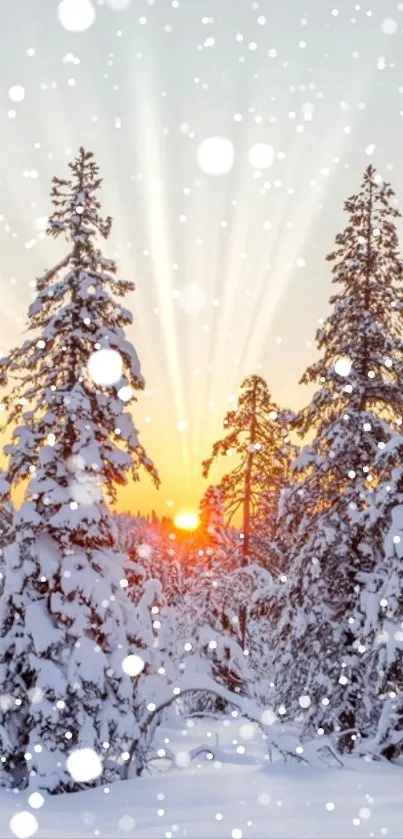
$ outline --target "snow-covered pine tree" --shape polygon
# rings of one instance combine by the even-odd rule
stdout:
[[[214,444],[211,457],[203,462],[203,476],[207,477],[214,461],[220,456],[233,456],[236,461],[234,469],[223,477],[219,485],[229,521],[240,511],[242,518],[242,536],[241,566],[245,567],[251,562],[261,559],[263,531],[265,527],[265,542],[267,555],[270,550],[270,533],[274,521],[262,521],[262,509],[269,495],[273,498],[273,520],[275,513],[276,502],[287,475],[292,448],[288,432],[288,415],[273,402],[266,381],[258,375],[251,375],[244,380],[236,409],[228,412],[224,420],[224,426],[228,432],[225,437]],[[240,613],[240,635],[244,642],[246,630],[246,607],[242,607]],[[270,567],[270,556],[266,560],[266,567]]]
[[[25,500],[16,520],[16,540],[5,550],[5,583],[0,609],[0,679],[4,701],[0,704],[1,785],[20,784],[29,772],[31,783],[52,791],[76,789],[82,773],[75,778],[65,765],[69,753],[76,748],[90,748],[99,756],[108,756],[95,773],[94,784],[116,774],[118,757],[137,734],[132,679],[122,668],[122,661],[135,650],[141,627],[131,626],[129,602],[122,601],[123,572],[118,554],[113,550],[113,527],[104,496],[114,499],[116,484],[124,484],[129,473],[137,481],[142,467],[158,482],[157,474],[140,443],[127,406],[144,384],[135,350],[125,336],[124,328],[132,323],[132,315],[116,300],[134,289],[133,283],[116,278],[116,264],[104,257],[98,247],[99,238],[108,238],[112,221],[101,217],[98,196],[101,181],[93,155],[81,148],[70,168],[69,180],[54,179],[52,193],[53,211],[49,218],[48,235],[67,239],[67,253],[60,263],[37,281],[37,295],[29,310],[30,338],[0,361],[1,384],[10,387],[5,399],[9,424],[15,426],[11,444],[4,448],[9,460],[5,476],[11,488],[28,478]]]
[[[394,436],[393,420],[400,416],[402,405],[401,383],[403,374],[401,329],[402,271],[395,221],[399,214],[392,190],[370,165],[365,172],[360,192],[344,203],[349,219],[346,229],[336,237],[336,249],[327,257],[333,264],[333,281],[341,289],[331,297],[332,312],[317,331],[317,344],[322,357],[305,372],[301,382],[318,384],[309,406],[301,412],[295,424],[301,436],[314,435],[312,445],[306,447],[294,465],[297,478],[282,508],[282,539],[290,551],[290,571],[279,612],[278,634],[273,657],[277,664],[278,699],[292,717],[301,712],[306,731],[336,731],[341,749],[350,749],[373,721],[373,709],[367,705],[366,660],[371,656],[377,633],[375,624],[368,621],[369,604],[377,594],[379,571],[388,521],[375,513],[375,488],[381,472],[377,456]]]
[[[375,503],[372,512],[373,517],[380,520],[386,529],[383,555],[376,572],[373,576],[372,597],[366,599],[366,629],[374,633],[375,641],[366,660],[368,695],[368,703],[372,713],[372,725],[370,733],[373,738],[372,750],[377,755],[382,755],[392,759],[400,756],[403,752],[403,469],[403,437],[401,433],[401,418],[397,419],[399,431],[379,453],[378,462],[382,477],[376,489]]]

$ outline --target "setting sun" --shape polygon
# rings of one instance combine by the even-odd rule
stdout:
[[[174,520],[174,523],[177,528],[185,530],[194,530],[198,528],[200,523],[199,517],[197,513],[191,512],[184,512],[177,515]]]

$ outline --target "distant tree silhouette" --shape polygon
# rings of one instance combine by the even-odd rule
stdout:
[[[200,535],[205,545],[214,547],[221,544],[225,525],[225,507],[221,487],[209,486],[206,491],[200,502]]]
[[[246,567],[253,557],[253,538],[257,532],[256,523],[262,524],[262,515],[268,495],[273,499],[271,514],[275,518],[278,496],[288,473],[292,448],[288,432],[289,415],[281,411],[273,401],[266,382],[263,378],[257,375],[251,375],[243,381],[237,408],[228,412],[224,420],[224,426],[228,433],[225,437],[214,444],[211,457],[203,462],[203,476],[207,478],[214,462],[221,456],[232,456],[236,462],[233,470],[225,475],[218,486],[225,504],[227,516],[230,522],[237,512],[241,512],[243,537],[241,557],[241,564]],[[246,630],[246,613],[244,607],[240,616],[240,632],[244,639]]]

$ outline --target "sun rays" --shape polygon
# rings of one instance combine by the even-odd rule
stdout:
[[[166,499],[174,499],[177,506],[196,505],[203,490],[199,465],[221,428],[222,418],[244,376],[260,370],[279,401],[301,400],[297,385],[318,318],[324,314],[331,280],[324,259],[337,229],[342,198],[356,186],[355,170],[360,171],[371,148],[381,155],[376,164],[381,170],[398,129],[400,103],[391,90],[385,99],[379,67],[400,67],[394,39],[382,31],[355,27],[309,0],[305,22],[285,4],[277,4],[275,19],[251,10],[239,0],[218,15],[215,2],[197,3],[148,3],[144,0],[122,6],[96,6],[96,17],[84,32],[63,28],[55,10],[45,10],[34,0],[26,8],[23,29],[16,43],[17,13],[13,8],[4,23],[6,44],[14,40],[1,57],[4,81],[3,151],[0,175],[0,271],[2,299],[0,349],[6,352],[20,337],[34,279],[54,260],[56,248],[35,224],[47,213],[51,175],[62,175],[81,143],[94,151],[103,176],[102,209],[115,217],[109,251],[117,259],[119,275],[136,281],[136,291],[127,303],[136,316],[131,336],[139,351],[148,387],[135,407],[136,422],[162,472],[163,488],[158,496],[148,487],[122,490],[121,504],[166,509]],[[339,63],[340,25],[346,50],[361,52],[353,67]],[[199,159],[203,142],[221,138],[216,161]],[[14,102],[8,90],[19,88],[24,87],[24,100]],[[384,115],[368,128],[370,110]],[[321,44],[325,32],[327,41],[325,61]],[[23,175],[35,170],[35,179]]]

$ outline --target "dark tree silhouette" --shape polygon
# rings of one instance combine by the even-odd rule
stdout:
[[[262,513],[267,512],[267,498],[271,498],[273,502],[271,510],[272,519],[265,522],[268,533],[272,532],[272,526],[276,516],[276,510],[279,493],[284,484],[289,467],[292,448],[288,433],[289,415],[281,411],[272,400],[267,384],[261,376],[251,375],[243,382],[237,408],[227,413],[223,422],[228,434],[214,444],[211,457],[203,462],[203,476],[207,477],[214,461],[221,456],[232,456],[236,463],[232,471],[225,475],[219,485],[230,522],[236,513],[241,512],[243,537],[241,563],[245,567],[254,558],[254,536],[260,552],[262,537]],[[240,616],[240,636],[245,639],[246,627],[246,611],[244,607]],[[270,547],[268,538],[266,545],[268,554]]]

